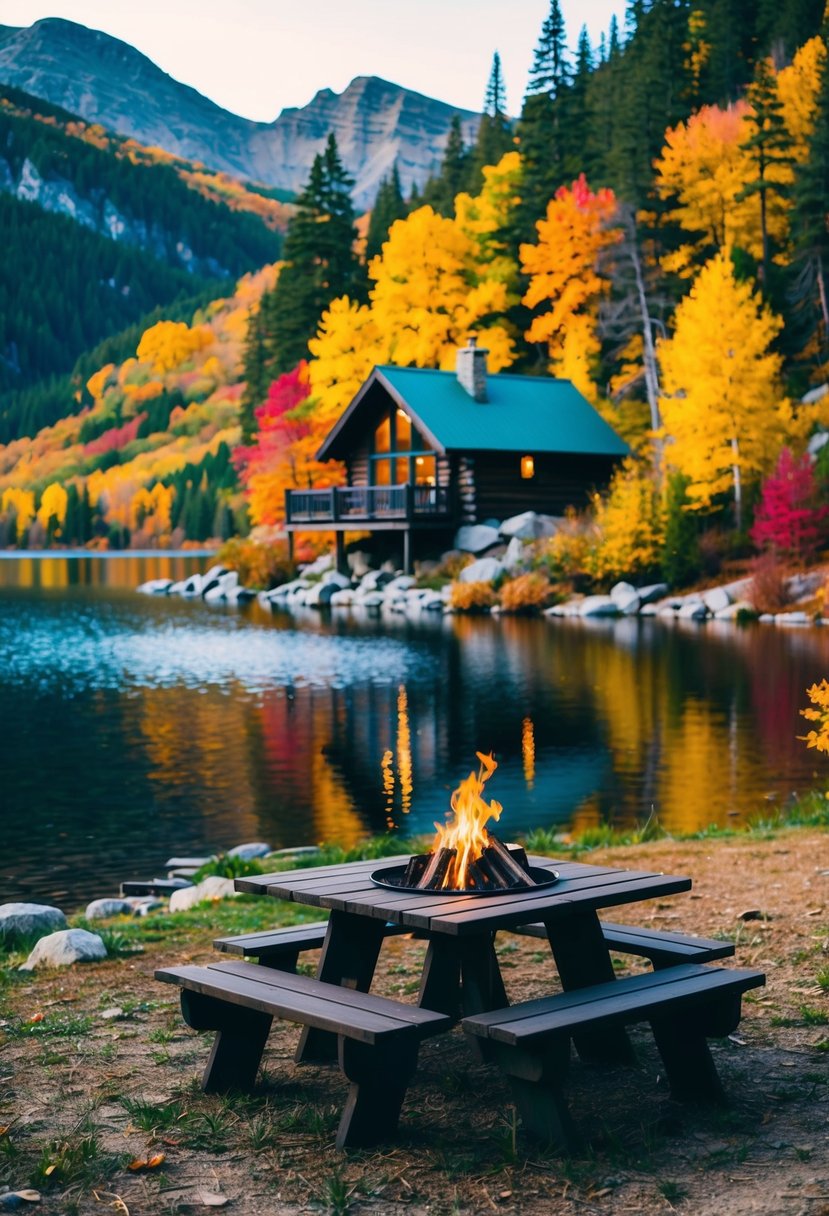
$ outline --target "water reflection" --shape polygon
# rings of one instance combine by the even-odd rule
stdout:
[[[447,810],[450,792],[474,765],[474,752],[493,750],[500,764],[493,787],[507,832],[556,823],[580,829],[606,821],[629,823],[656,814],[667,827],[688,830],[753,812],[815,782],[821,761],[798,741],[805,687],[829,671],[829,636],[826,631],[666,627],[656,622],[560,622],[450,618],[422,622],[334,617],[272,618],[255,604],[243,612],[134,595],[135,582],[159,574],[160,562],[184,563],[169,576],[186,575],[194,558],[128,558],[90,564],[92,583],[57,560],[57,574],[33,559],[0,565],[0,752],[4,841],[0,897],[83,898],[112,890],[124,876],[149,875],[168,856],[262,837],[276,846],[336,839],[352,844],[367,831],[429,832]]]

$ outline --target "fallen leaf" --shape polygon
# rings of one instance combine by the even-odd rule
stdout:
[[[27,1019],[27,1024],[39,1023],[43,1021],[45,1015],[40,1010]]]
[[[195,1199],[204,1206],[219,1207],[225,1206],[229,1202],[228,1197],[220,1193],[206,1191],[200,1189],[195,1192]]]
[[[733,1043],[739,1046],[746,1046],[746,1040],[740,1037],[735,1034],[728,1035],[728,1040]]]
[[[44,1171],[44,1176],[48,1177],[54,1172],[57,1167],[55,1163],[48,1166]]]
[[[162,1164],[166,1158],[166,1153],[158,1153],[145,1160],[135,1159],[129,1163],[128,1168],[132,1171],[136,1172],[144,1170],[156,1168]]]

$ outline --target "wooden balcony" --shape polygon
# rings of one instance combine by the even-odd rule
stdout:
[[[391,486],[356,486],[286,491],[286,526],[289,530],[301,528],[323,528],[339,530],[369,526],[376,529],[407,529],[413,526],[445,525],[451,521],[449,488],[407,484]]]

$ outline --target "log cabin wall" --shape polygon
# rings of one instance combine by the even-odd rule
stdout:
[[[452,455],[452,469],[456,490],[456,509],[460,523],[473,523],[477,520],[476,504],[475,461],[471,457]]]
[[[491,518],[501,520],[528,510],[558,516],[562,516],[568,506],[585,508],[591,491],[607,487],[616,460],[608,457],[569,455],[534,455],[534,477],[526,479],[521,477],[519,453],[475,453],[474,461],[462,456],[460,464],[467,464],[466,476],[471,473],[473,482],[472,493],[473,519],[480,521]],[[468,519],[469,491],[462,488],[460,478],[464,475],[459,469],[459,486],[464,520]]]

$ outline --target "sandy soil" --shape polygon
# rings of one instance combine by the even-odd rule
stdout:
[[[624,909],[624,920],[738,940],[736,964],[760,968],[768,975],[767,987],[749,995],[738,1033],[712,1047],[731,1102],[722,1110],[683,1107],[670,1100],[647,1028],[633,1032],[641,1065],[623,1069],[573,1064],[572,1107],[591,1147],[570,1160],[547,1152],[524,1137],[499,1074],[477,1064],[459,1031],[425,1044],[396,1143],[381,1151],[341,1155],[331,1145],[346,1085],[336,1070],[291,1063],[298,1030],[281,1024],[271,1034],[261,1083],[254,1097],[225,1099],[200,1095],[197,1078],[209,1051],[209,1039],[183,1027],[174,990],[155,984],[151,972],[160,964],[210,958],[209,935],[196,932],[186,948],[149,943],[142,955],[15,982],[0,990],[0,1180],[13,1189],[34,1184],[43,1198],[26,1209],[47,1214],[120,1212],[140,1216],[218,1206],[253,1216],[317,1212],[410,1215],[502,1212],[527,1216],[686,1212],[691,1216],[829,1216],[829,834],[795,829],[773,838],[651,844],[590,854],[593,861],[691,874],[693,893]],[[555,988],[553,962],[539,941],[504,935],[498,940],[502,969],[511,999],[525,999]],[[397,937],[385,945],[375,991],[412,1000],[420,972],[423,944]],[[163,1153],[163,1160],[142,1171],[125,1168],[127,1161],[149,1161]],[[627,957],[619,973],[640,963]],[[750,910],[763,918],[740,920]]]

